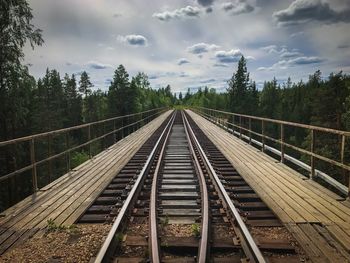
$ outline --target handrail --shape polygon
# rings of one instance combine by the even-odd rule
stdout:
[[[281,162],[284,163],[286,158],[291,159],[285,153],[285,148],[288,148],[297,151],[298,153],[308,155],[310,158],[310,178],[314,179],[317,175],[322,174],[321,178],[323,178],[327,182],[334,186],[334,180],[328,180],[324,173],[317,170],[315,166],[316,159],[335,166],[344,170],[342,171],[350,171],[350,167],[349,164],[345,163],[345,147],[346,141],[350,136],[350,132],[315,126],[279,120],[247,115],[228,112],[202,107],[193,107],[192,109],[196,112],[209,118],[215,118],[220,126],[224,127],[228,130],[231,130],[233,134],[236,134],[241,140],[242,137],[252,143],[252,134],[253,134],[261,138],[260,146],[263,152],[272,147],[266,145],[266,140],[279,144],[280,148],[279,152]],[[341,136],[340,149],[340,161],[324,156],[315,152],[315,141],[316,131],[333,134],[336,135]],[[285,127],[287,126],[301,128],[309,130],[311,142],[310,150],[304,149],[285,141]],[[266,127],[266,123],[273,123],[279,125],[280,133],[279,138],[273,138],[265,134]],[[257,121],[261,122],[261,133],[252,130],[251,125],[252,121]],[[242,126],[242,120],[244,119],[248,120],[249,124],[249,128]],[[229,119],[227,116],[231,116],[233,121],[229,123]],[[350,183],[348,189],[348,194],[350,197]],[[241,133],[244,131],[249,134],[244,135]],[[336,189],[342,189],[342,187],[337,186]],[[239,123],[235,122],[238,117]],[[346,177],[346,172],[342,174]],[[230,126],[233,129],[229,129]]]
[[[83,147],[89,147],[89,158],[92,158],[91,144],[107,137],[113,135],[113,143],[117,142],[116,135],[117,133],[122,132],[121,137],[124,137],[124,130],[129,129],[135,130],[167,110],[167,107],[163,107],[132,114],[124,115],[84,124],[56,130],[37,134],[0,142],[0,151],[3,146],[14,145],[18,143],[29,143],[29,148],[28,157],[30,157],[30,164],[19,168],[0,176],[0,182],[32,169],[32,176],[33,192],[38,191],[37,166],[47,162],[51,165],[51,161],[60,157],[66,156],[67,168],[67,172],[71,170],[70,163],[70,153]],[[58,153],[53,154],[49,151],[45,158],[40,160],[36,160],[35,140],[44,138],[48,139],[49,149],[52,141],[50,139],[54,135],[61,135],[61,134],[65,135],[65,144],[66,148]],[[88,140],[77,145],[70,145],[69,140],[69,132],[76,130],[81,130],[87,128]],[[103,134],[92,139],[91,132],[95,125],[103,123]],[[107,123],[112,126],[113,123],[113,128],[106,131],[105,128]],[[117,127],[116,120],[122,121],[121,127]],[[106,146],[104,142],[103,149]]]

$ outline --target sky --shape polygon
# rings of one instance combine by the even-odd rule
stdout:
[[[271,80],[274,76],[281,84],[289,77],[295,82],[306,79],[319,68],[325,77],[331,73],[342,70],[346,73],[350,73],[350,0],[344,0],[241,0],[171,0],[166,1],[154,0],[150,1],[140,0],[28,0],[34,16],[33,24],[43,30],[44,44],[32,50],[29,45],[25,47],[25,63],[30,65],[30,73],[39,78],[45,74],[46,68],[57,69],[63,77],[64,73],[79,75],[84,70],[88,72],[95,89],[107,90],[117,66],[123,64],[131,77],[141,71],[147,74],[153,88],[159,88],[170,84],[174,92],[196,91],[200,87],[207,86],[220,92],[226,90],[228,80],[237,68],[237,62],[243,54],[247,60],[247,65],[251,78],[261,87],[264,81]]]

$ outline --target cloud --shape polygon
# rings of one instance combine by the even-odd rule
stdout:
[[[288,8],[273,13],[273,17],[280,26],[287,26],[300,24],[312,21],[319,21],[329,23],[346,22],[350,22],[350,9],[344,9],[340,11],[335,10],[331,8],[329,3],[324,1],[318,0],[296,0],[292,2]]]
[[[192,6],[186,6],[186,7],[178,9],[176,9],[172,11],[166,11],[159,13],[155,13],[151,16],[158,19],[162,21],[168,21],[172,19],[194,18],[198,18],[201,12],[201,11],[198,7]]]
[[[195,54],[199,54],[204,53],[215,50],[219,48],[220,47],[214,44],[198,43],[199,44],[195,44],[187,48],[187,51],[190,53]]]
[[[204,6],[209,6],[213,4],[214,0],[197,0],[198,4]]]
[[[87,64],[90,68],[98,70],[104,69],[112,67],[112,66],[108,64],[104,64],[96,61],[89,61]]]
[[[115,13],[114,15],[113,13],[113,18],[118,18],[122,16],[123,15],[119,13]]]
[[[299,57],[287,60],[283,60],[279,61],[271,66],[272,67],[260,67],[259,66],[258,71],[270,71],[278,69],[287,69],[292,67],[305,65],[314,64],[318,64],[324,61],[326,61],[325,60],[319,57],[312,56],[308,57],[306,56],[303,56]]]
[[[181,65],[185,64],[190,63],[186,58],[183,58],[179,59],[177,64],[180,65]]]
[[[212,83],[218,81],[216,79],[212,78],[208,79],[207,79],[199,81],[199,83]]]
[[[286,51],[280,54],[281,59],[282,58],[287,58],[296,57],[302,55],[300,52],[294,51],[295,52],[288,51]]]
[[[350,48],[350,43],[349,45],[347,44],[342,44],[337,46],[339,50],[340,49],[346,49]]]
[[[298,32],[297,32],[290,35],[291,38],[294,38],[299,37],[304,35],[306,34],[302,31]]]
[[[207,7],[205,10],[206,13],[212,13],[213,12],[213,8],[211,7]]]
[[[216,63],[212,66],[215,67],[222,67],[226,68],[229,66],[227,64],[221,63]]]
[[[120,34],[117,38],[118,41],[122,43],[126,43],[133,46],[147,46],[148,42],[146,38],[144,36],[140,35],[132,35],[120,36]]]
[[[235,50],[231,49],[233,50],[227,51],[217,51],[215,54],[216,59],[221,63],[231,63],[238,62],[240,58],[241,58],[243,54],[242,53],[239,49]]]
[[[226,2],[221,5],[222,9],[227,12],[231,12],[229,13],[233,15],[238,15],[253,12],[255,9],[255,7],[244,0],[238,0],[233,3],[234,2]]]
[[[279,46],[274,45],[271,45],[263,47],[260,49],[263,50],[270,54],[277,54],[282,58],[289,58],[296,57],[304,55],[296,49],[288,50],[289,49],[285,46],[277,47]]]

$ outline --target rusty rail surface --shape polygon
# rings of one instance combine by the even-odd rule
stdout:
[[[236,135],[241,139],[247,140],[250,144],[254,143],[260,147],[262,152],[267,150],[280,156],[280,161],[283,163],[288,160],[302,168],[310,171],[310,178],[314,179],[318,176],[344,194],[348,194],[350,197],[350,181],[348,187],[342,184],[323,172],[316,169],[316,160],[320,160],[326,162],[327,164],[336,166],[344,171],[343,176],[349,176],[350,166],[345,160],[346,141],[350,136],[350,132],[316,126],[297,123],[248,115],[227,112],[203,107],[193,107],[192,110],[197,113]],[[339,136],[341,137],[340,154],[340,161],[338,161],[316,153],[315,142],[316,132],[320,132]],[[304,149],[285,141],[285,127],[292,127],[305,129],[309,132],[310,138],[310,150]],[[304,154],[310,157],[310,166],[284,153],[286,148],[292,149],[301,154]],[[267,135],[266,134],[266,124],[272,124],[279,125],[280,134],[279,138],[273,138]],[[261,127],[261,132],[252,131],[252,121],[259,122]],[[266,145],[266,141],[271,141],[280,145],[280,149],[276,149],[270,146]],[[242,125],[243,121],[248,121],[248,129]],[[255,140],[251,136],[254,135],[261,138],[261,141]],[[232,122],[229,121],[231,118]]]
[[[71,158],[70,153],[83,147],[89,147],[89,160],[93,157],[91,146],[94,143],[101,140],[105,140],[107,136],[113,136],[113,142],[117,141],[116,135],[120,132],[123,139],[126,129],[136,130],[168,109],[167,107],[163,107],[137,113],[101,120],[80,125],[52,131],[37,134],[0,142],[0,151],[2,151],[3,147],[8,146],[15,145],[19,143],[29,143],[29,148],[30,164],[3,175],[0,175],[0,182],[4,181],[24,172],[31,170],[32,176],[32,188],[33,192],[38,191],[38,183],[37,166],[46,163],[63,156],[66,156],[67,172],[71,169],[70,164]],[[65,135],[65,143],[66,149],[53,155],[49,150],[48,157],[40,160],[36,160],[36,153],[35,144],[36,140],[47,140],[50,149],[52,137],[59,135]],[[87,141],[70,147],[69,136],[69,132],[76,131],[82,131],[86,129],[87,131]],[[103,125],[103,134],[92,139],[91,132],[97,125]],[[108,131],[104,128],[108,125],[113,126],[113,129]],[[117,123],[121,122],[121,126],[117,127]]]

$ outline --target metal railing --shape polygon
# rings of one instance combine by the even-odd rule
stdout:
[[[117,134],[119,134],[122,139],[127,134],[131,133],[158,116],[169,108],[163,107],[141,112],[102,120],[62,129],[37,134],[0,142],[0,151],[5,155],[9,153],[4,153],[4,146],[12,146],[21,143],[29,144],[29,148],[28,156],[30,156],[30,164],[19,168],[0,176],[0,182],[10,179],[17,175],[31,170],[32,180],[32,188],[33,192],[38,191],[38,183],[37,166],[46,163],[50,163],[55,159],[66,156],[67,173],[71,170],[71,152],[78,150],[84,147],[88,147],[89,158],[90,160],[93,156],[91,145],[96,142],[103,140],[102,152],[106,147],[107,143],[104,142],[109,135],[111,138],[112,144],[117,141]],[[64,150],[54,154],[49,150],[47,157],[37,161],[36,154],[36,141],[41,140],[46,140],[48,145],[48,149],[51,149],[51,143],[53,136],[64,136],[64,142],[65,148]],[[75,131],[85,131],[87,134],[87,140],[76,145],[71,145],[69,133]],[[102,134],[99,134],[95,137],[92,136],[92,132],[95,128],[102,130]]]
[[[261,152],[269,151],[279,156],[282,163],[287,160],[304,169],[310,171],[310,178],[314,179],[317,177],[321,178],[342,193],[350,196],[350,184],[346,186],[325,173],[316,169],[316,160],[320,160],[326,163],[337,167],[343,170],[343,176],[349,177],[350,166],[345,161],[346,140],[350,137],[350,132],[315,126],[291,122],[254,116],[234,113],[217,110],[201,107],[193,107],[192,110],[234,134],[241,139],[245,139],[250,144],[254,144],[261,148]],[[333,135],[340,136],[340,161],[324,156],[316,152],[315,143],[316,132],[320,132]],[[306,129],[309,135],[310,141],[310,149],[307,150],[287,142],[286,143],[285,132],[286,127],[290,127]],[[291,149],[310,158],[310,166],[285,153],[286,148]],[[274,138],[266,134],[266,124],[273,124],[279,126],[279,138]],[[252,122],[259,122],[260,132],[254,131],[252,128]],[[266,144],[267,140],[279,145],[279,150]],[[243,122],[248,122],[248,127],[244,127]],[[261,140],[257,140],[253,138],[254,135]]]

